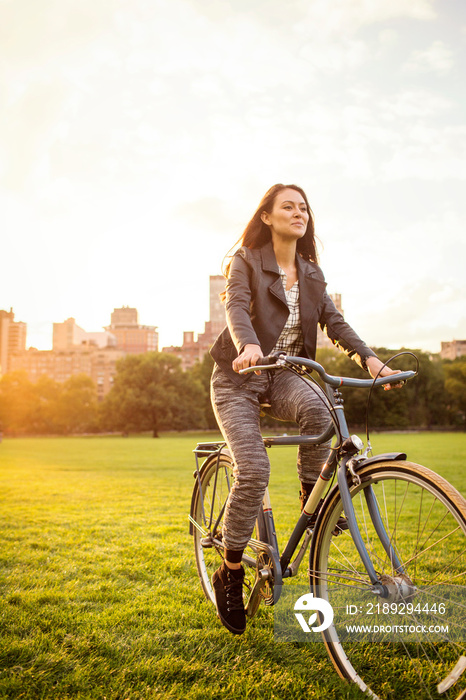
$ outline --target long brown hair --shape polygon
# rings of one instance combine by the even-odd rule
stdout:
[[[222,267],[225,277],[228,277],[232,258],[237,248],[243,246],[253,249],[261,247],[271,240],[271,234],[269,226],[263,222],[261,216],[263,212],[271,213],[274,205],[275,199],[279,193],[286,189],[292,189],[298,192],[304,198],[309,216],[307,227],[304,236],[297,241],[297,252],[305,259],[314,262],[318,262],[318,257],[316,247],[314,227],[314,217],[305,193],[300,187],[293,185],[275,184],[266,192],[259,205],[240,238],[226,256],[225,256]]]

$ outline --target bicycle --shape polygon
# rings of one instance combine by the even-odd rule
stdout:
[[[466,564],[466,500],[445,479],[423,466],[407,461],[407,454],[394,452],[370,456],[370,442],[365,446],[358,436],[349,434],[340,387],[369,388],[408,381],[418,373],[414,370],[373,380],[331,376],[315,360],[281,355],[264,358],[254,367],[241,372],[290,370],[301,377],[312,391],[315,381],[311,373],[319,375],[331,419],[330,426],[320,435],[264,437],[266,447],[281,445],[318,445],[334,437],[330,455],[284,549],[280,554],[268,489],[252,537],[242,559],[246,571],[255,574],[245,605],[247,617],[253,617],[262,601],[267,605],[277,605],[285,582],[295,576],[308,548],[310,600],[323,599],[336,612],[331,625],[321,631],[329,656],[339,676],[358,685],[362,692],[373,698],[406,697],[406,683],[417,698],[439,698],[466,698]],[[233,462],[225,442],[199,443],[194,451],[196,463],[195,480],[189,519],[198,572],[205,597],[215,605],[211,576],[223,560],[222,521],[226,501],[233,479]],[[359,629],[358,636],[348,630],[348,622],[354,622],[355,607],[359,618],[385,622],[383,634],[379,635],[381,624]],[[367,665],[363,651],[377,640],[381,664]],[[441,632],[424,635],[422,624],[426,618]],[[318,618],[319,628],[326,625],[322,604],[312,619]],[[344,514],[349,529],[338,526]]]

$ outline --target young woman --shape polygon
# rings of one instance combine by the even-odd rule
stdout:
[[[313,215],[304,191],[297,186],[276,184],[266,193],[240,240],[241,246],[232,257],[226,269],[227,284],[225,297],[227,325],[210,350],[215,362],[212,378],[212,402],[219,426],[234,460],[234,481],[225,510],[223,529],[225,556],[223,564],[212,578],[220,620],[232,633],[241,634],[245,630],[246,620],[242,594],[244,571],[241,565],[242,554],[251,535],[269,478],[270,466],[260,431],[260,404],[267,401],[270,413],[278,419],[296,421],[302,434],[314,434],[322,432],[330,420],[326,408],[317,394],[307,388],[300,378],[286,371],[260,372],[241,376],[238,370],[256,365],[259,358],[281,350],[289,355],[315,358],[318,323],[331,340],[374,377],[384,365],[344,320],[327,293],[323,274],[317,263]],[[329,451],[329,444],[318,447],[300,447],[298,451],[298,475],[301,482],[301,499],[305,504]],[[380,376],[390,375],[396,372],[384,367]]]

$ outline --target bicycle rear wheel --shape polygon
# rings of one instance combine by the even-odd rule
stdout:
[[[356,683],[372,698],[439,698],[437,685],[443,681],[445,685],[450,672],[466,653],[466,501],[447,481],[424,467],[408,462],[390,461],[364,466],[357,472],[362,482],[349,488],[360,531],[378,576],[385,584],[387,597],[376,597],[348,530],[335,537],[334,532],[343,507],[338,489],[332,490],[317,521],[310,554],[311,585],[315,596],[328,600],[335,611],[334,622],[323,634],[328,653],[340,676]],[[371,519],[367,497],[371,488],[375,495],[382,521],[404,571],[402,575],[384,549]],[[466,687],[466,670],[452,689],[443,691],[442,698],[456,698]]]
[[[203,464],[194,488],[193,498],[192,517],[196,524],[193,528],[195,555],[197,568],[203,591],[206,598],[215,605],[215,600],[211,582],[212,575],[220,566],[224,558],[223,551],[222,529],[225,505],[234,480],[233,473],[233,462],[227,450],[208,458]],[[248,545],[243,556],[243,564],[246,576],[245,580],[247,585],[252,585],[248,580],[248,572],[254,582],[257,553]],[[252,537],[256,535],[257,525]]]

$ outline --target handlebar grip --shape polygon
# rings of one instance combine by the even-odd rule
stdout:
[[[402,371],[400,374],[391,375],[377,378],[374,383],[376,387],[377,386],[388,384],[395,384],[399,383],[404,384],[408,381],[414,378],[417,374],[417,372],[412,370]]]
[[[248,374],[257,371],[261,370],[271,369],[277,366],[276,363],[278,358],[282,355],[284,356],[284,353],[278,353],[276,354],[258,358],[258,360],[255,365],[239,370],[239,374]]]
[[[259,365],[263,366],[268,365],[275,365],[277,360],[280,356],[280,354],[285,354],[283,353],[279,353],[277,354],[271,355],[259,358],[256,364]]]

